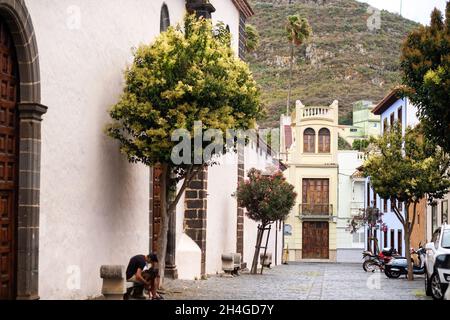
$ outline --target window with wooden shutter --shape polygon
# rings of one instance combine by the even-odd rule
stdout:
[[[331,151],[331,135],[329,130],[325,128],[324,128],[319,131],[319,153],[330,153]]]
[[[314,130],[310,128],[309,128],[304,131],[304,153],[315,153],[315,141],[316,135]]]

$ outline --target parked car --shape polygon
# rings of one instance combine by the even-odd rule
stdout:
[[[427,244],[426,247],[427,252],[425,259],[426,272],[425,275],[425,284],[426,294],[437,300],[442,300],[449,286],[450,280],[450,225],[445,224],[433,233],[432,242]]]

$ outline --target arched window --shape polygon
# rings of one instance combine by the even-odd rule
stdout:
[[[161,9],[160,26],[160,32],[166,32],[170,25],[170,19],[169,12],[168,8],[166,4],[163,4]]]
[[[309,128],[304,131],[304,136],[303,140],[304,144],[304,153],[315,153],[315,140],[316,134],[314,130],[310,128]]]
[[[319,153],[330,153],[331,151],[331,137],[330,132],[328,129],[324,128],[319,131]]]

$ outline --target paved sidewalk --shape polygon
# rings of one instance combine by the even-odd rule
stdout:
[[[239,277],[231,278],[223,278],[219,276],[212,276],[208,280],[194,281],[166,281],[167,300],[298,300],[419,300],[430,299],[425,296],[423,276],[416,276],[415,281],[409,282],[403,276],[399,279],[388,279],[383,273],[365,273],[360,264],[297,263],[278,267],[266,271],[264,275],[254,275],[244,274]]]

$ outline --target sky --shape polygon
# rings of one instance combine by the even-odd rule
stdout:
[[[358,0],[358,1],[367,3],[376,8],[380,9],[384,9],[391,12],[396,13],[400,13],[401,1],[402,1],[402,16],[411,20],[424,24],[428,25],[430,21],[430,17],[432,10],[436,7],[444,13],[445,12],[446,2],[447,0]]]

